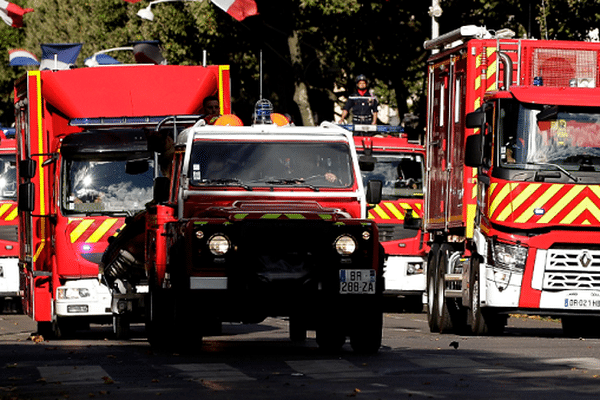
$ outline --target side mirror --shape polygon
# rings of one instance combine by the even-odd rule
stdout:
[[[368,204],[379,204],[382,198],[382,194],[383,182],[380,180],[370,180],[367,185],[366,200]]]
[[[27,159],[23,160],[19,160],[19,174],[20,178],[29,179],[33,178],[35,176],[35,172],[37,165],[35,160],[31,159]]]
[[[467,128],[474,129],[478,128],[482,128],[486,122],[486,116],[485,112],[481,111],[475,111],[467,114],[465,123]]]
[[[415,218],[412,210],[407,210],[404,216],[404,223],[403,225],[404,229],[413,230],[417,230],[421,229],[422,222],[422,218]]]
[[[166,177],[158,177],[154,179],[153,196],[155,203],[163,203],[169,201],[170,189],[170,179]]]
[[[359,158],[359,166],[361,171],[369,172],[374,170],[375,165],[377,161],[376,157],[375,157],[368,155],[361,155]]]
[[[19,185],[18,190],[18,207],[19,211],[30,212],[34,211],[35,207],[35,185],[31,182],[27,182],[29,183],[24,183]]]
[[[483,165],[483,135],[479,134],[467,136],[466,143],[466,147],[464,163],[467,166],[471,167],[476,168]]]

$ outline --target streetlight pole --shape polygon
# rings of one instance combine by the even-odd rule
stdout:
[[[159,3],[170,2],[179,1],[177,2],[184,1],[204,1],[202,0],[157,0],[150,2],[149,5],[145,8],[140,9],[137,13],[137,15],[141,18],[152,21],[154,19],[154,15],[151,10],[152,6]]]
[[[432,0],[432,4],[430,8],[429,9],[429,14],[431,18],[432,28],[431,39],[436,39],[439,35],[439,25],[437,22],[436,18],[440,17],[442,14],[442,9],[439,4],[439,0]]]

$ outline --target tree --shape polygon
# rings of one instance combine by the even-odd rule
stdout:
[[[208,1],[167,2],[153,5],[154,21],[143,20],[136,16],[138,9],[148,6],[149,0],[133,4],[120,0],[12,0],[18,5],[34,8],[35,12],[25,15],[25,27],[19,30],[3,25],[0,45],[6,49],[20,46],[41,56],[40,43],[84,43],[78,65],[98,50],[128,45],[134,41],[159,40],[169,64],[197,65],[202,63],[205,53],[210,64],[227,64],[231,65],[233,111],[250,124],[254,105],[261,95],[272,102],[276,111],[291,114],[297,123],[312,124],[335,119],[334,104],[341,105],[343,97],[354,88],[354,77],[362,72],[371,78],[372,86],[381,103],[398,110],[400,117],[407,113],[425,114],[424,107],[427,52],[423,48],[423,42],[431,37],[427,3],[403,0],[256,0],[259,14],[239,22]],[[593,0],[439,0],[444,13],[438,19],[441,34],[468,24],[484,25],[492,29],[510,28],[520,37],[544,37],[547,32],[549,39],[584,39],[597,24],[596,15],[600,15],[600,3]],[[5,124],[12,121],[13,109],[10,100],[14,78],[25,72],[23,68],[8,67],[6,61],[0,79],[0,120]],[[130,52],[110,53],[122,62],[134,62]]]

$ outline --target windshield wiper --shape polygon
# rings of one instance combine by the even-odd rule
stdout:
[[[199,183],[206,184],[212,184],[230,186],[228,185],[238,186],[243,188],[248,191],[252,191],[253,190],[250,186],[243,183],[238,179],[236,178],[218,178],[214,179],[202,179]]]
[[[528,165],[547,166],[551,166],[556,168],[567,176],[572,180],[575,182],[578,182],[578,179],[565,169],[561,166],[557,164],[541,162],[529,162],[525,163]],[[536,177],[537,177],[541,171],[535,171]]]
[[[310,184],[305,183],[305,179],[301,178],[283,178],[281,179],[273,179],[265,180],[264,182],[268,184],[275,185],[301,185],[302,187],[306,187],[318,192],[319,190],[320,189]]]

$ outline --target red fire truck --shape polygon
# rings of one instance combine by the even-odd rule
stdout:
[[[38,322],[39,333],[60,336],[95,322],[111,322],[111,290],[99,281],[99,264],[108,240],[123,227],[125,219],[143,208],[152,198],[153,178],[160,172],[149,149],[147,132],[153,130],[158,122],[171,115],[197,115],[202,113],[202,100],[214,94],[220,97],[221,112],[230,113],[229,66],[206,66],[144,65],[139,64],[56,70],[30,71],[15,83],[16,122],[18,149],[18,198],[20,217],[20,265],[23,275],[23,305],[25,312]]]
[[[359,162],[350,133],[334,124],[326,123],[318,127],[279,126],[269,122],[270,108],[256,108],[257,123],[252,126],[206,125],[201,121],[193,127],[175,135],[172,171],[168,177],[157,177],[154,202],[131,222],[144,221],[139,230],[128,238],[107,263],[105,271],[114,276],[116,271],[125,273],[134,263],[145,265],[149,282],[149,299],[147,303],[147,333],[152,346],[185,349],[201,343],[202,336],[222,322],[259,323],[267,317],[289,317],[291,340],[305,340],[308,330],[315,330],[318,347],[339,351],[348,337],[355,352],[378,352],[382,337],[383,251],[378,241],[377,224],[365,218],[366,200],[377,204],[381,189],[380,182],[372,182],[366,198],[359,169]],[[192,341],[181,341],[181,334],[194,336]],[[115,243],[127,235],[125,229]],[[140,237],[146,251],[138,245]]]
[[[421,229],[404,229],[405,218],[419,220],[423,218],[423,187],[425,148],[419,139],[409,140],[407,134],[400,132],[400,127],[367,125],[350,127],[354,132],[354,139],[358,154],[369,154],[376,158],[375,168],[371,171],[362,171],[363,181],[378,180],[383,181],[382,201],[368,210],[368,218],[376,222],[379,229],[380,241],[384,248],[386,256],[384,271],[385,285],[384,295],[388,298],[399,298],[403,301],[398,305],[408,312],[422,312],[426,285],[425,270],[428,238]]]
[[[424,43],[426,48],[438,51],[428,60],[429,83],[428,88],[427,173],[424,227],[431,234],[432,244],[428,259],[428,317],[431,330],[443,332],[468,326],[476,334],[503,331],[510,312],[561,317],[565,335],[599,334],[595,328],[600,315],[600,150],[597,139],[600,134],[600,100],[599,77],[600,43],[514,39],[509,31],[490,32],[481,27],[466,26]]]
[[[19,253],[18,240],[18,223],[16,179],[16,141],[14,137],[14,128],[9,134],[9,129],[1,129],[0,134],[0,310],[7,312],[18,312],[20,308],[20,296],[18,258]]]

